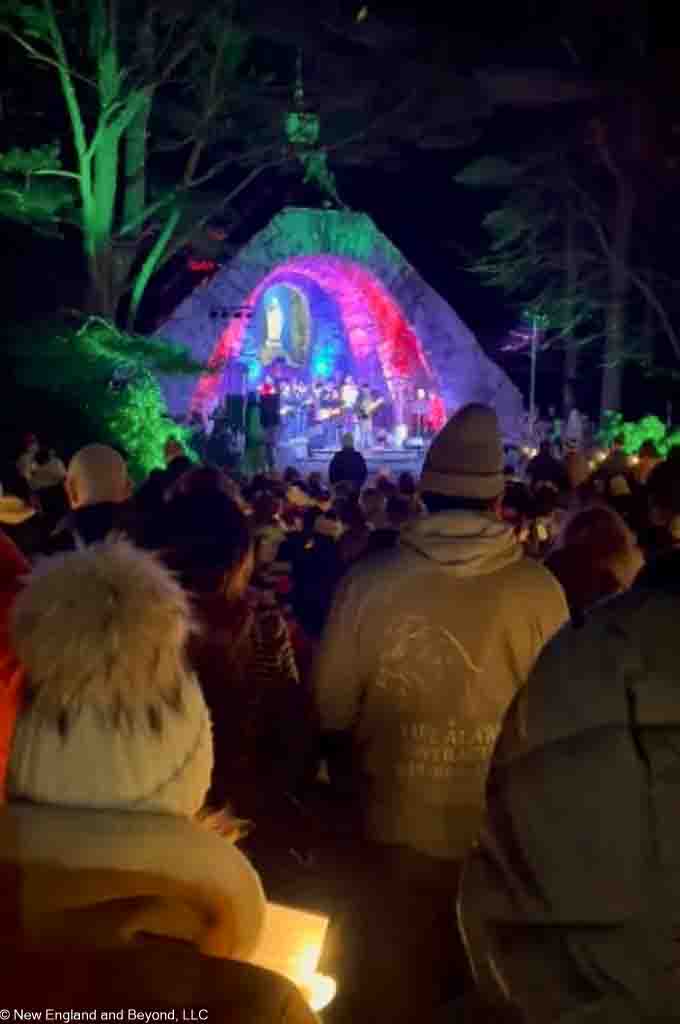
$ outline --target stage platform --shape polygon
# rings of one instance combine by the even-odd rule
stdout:
[[[425,447],[418,448],[377,448],[362,452],[371,475],[376,475],[387,470],[394,477],[402,472],[411,472],[416,476],[420,474],[426,451]],[[314,472],[320,472],[326,475],[329,463],[337,449],[305,449],[301,446],[280,446],[277,451],[277,467],[282,470],[289,466],[294,466],[304,475]]]

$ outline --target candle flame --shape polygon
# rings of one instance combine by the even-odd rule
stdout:
[[[309,1005],[314,1012],[320,1012],[326,1008],[333,1000],[337,992],[337,983],[332,977],[318,973],[314,973],[310,978],[307,983],[301,986],[304,995]]]

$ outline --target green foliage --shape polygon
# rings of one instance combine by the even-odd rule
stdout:
[[[60,221],[78,226],[86,255],[88,308],[114,320],[126,296],[131,296],[129,319],[133,321],[148,283],[159,267],[215,216],[225,217],[224,189],[207,192],[201,188],[221,169],[246,162],[248,148],[256,146],[255,163],[268,157],[263,136],[280,147],[280,122],[273,131],[264,131],[266,118],[272,121],[269,101],[259,93],[270,86],[247,63],[251,35],[234,23],[232,0],[218,0],[207,8],[180,0],[168,4],[134,3],[130,0],[44,0],[32,4],[0,0],[0,34],[9,36],[30,62],[51,66],[67,117],[71,154],[66,171],[61,168],[58,148],[45,146],[32,150],[13,150],[0,159],[0,216],[26,223],[37,230],[57,234]],[[253,118],[252,104],[259,102],[259,120]],[[160,161],[156,154],[165,151],[172,155]]]
[[[680,443],[680,431],[676,430],[667,431],[667,427],[657,416],[651,415],[646,416],[637,421],[626,421],[620,412],[608,411],[604,414],[601,427],[597,434],[597,441],[605,447],[610,447],[615,437],[623,435],[625,452],[630,455],[636,454],[645,441],[651,441],[655,444],[661,455],[665,457],[670,449]]]
[[[668,455],[673,448],[680,447],[680,429],[674,429],[666,436],[666,450],[665,454]]]
[[[524,173],[522,168],[502,158],[490,156],[481,158],[465,167],[454,179],[459,184],[471,187],[505,187],[513,184]]]
[[[0,217],[28,224],[42,234],[59,235],[58,223],[75,219],[78,197],[76,182],[62,171],[59,142],[28,149],[15,147],[4,153],[0,153]]]
[[[49,19],[47,13],[41,5],[25,3],[16,3],[11,0],[4,0],[0,5],[0,17],[6,17],[13,22],[17,22],[21,27],[22,33],[27,37],[33,39],[44,39],[49,36]]]
[[[320,119],[317,115],[299,111],[292,111],[287,114],[285,121],[285,133],[292,146],[313,146],[317,144],[320,136]]]
[[[5,153],[0,153],[0,168],[4,173],[29,175],[38,171],[53,171],[62,169],[62,163],[60,157],[60,145],[58,141],[37,147],[26,149],[14,147]]]
[[[154,468],[162,465],[163,445],[169,436],[186,438],[187,432],[168,418],[165,403],[154,373],[184,373],[193,375],[204,370],[185,351],[161,340],[126,334],[103,320],[91,317],[81,326],[54,321],[31,327],[5,328],[4,355],[10,360],[17,387],[46,402],[53,401],[61,408],[77,410],[81,421],[82,436],[75,439],[77,445],[96,440],[114,445],[125,453],[133,479],[141,480]]]
[[[333,173],[328,166],[327,154],[322,150],[314,149],[301,155],[300,160],[304,169],[304,176],[303,180],[305,184],[313,183],[320,189],[322,193],[327,195],[337,202],[340,202],[335,177]]]

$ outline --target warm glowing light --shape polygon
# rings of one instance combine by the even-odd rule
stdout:
[[[638,455],[634,455],[629,458],[629,464],[633,466],[638,465],[640,460]]]
[[[329,976],[317,973],[315,973],[308,984],[301,986],[303,992],[312,1010],[316,1012],[319,1012],[326,1008],[333,1000],[337,992],[337,984],[335,980]]]
[[[317,972],[319,962],[329,922],[326,916],[268,902],[264,931],[253,959],[254,963],[287,977],[301,989],[310,1005],[317,1012],[332,1002],[338,987],[333,979]]]

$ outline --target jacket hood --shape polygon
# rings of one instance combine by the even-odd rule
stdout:
[[[35,509],[26,503],[21,498],[11,495],[0,497],[0,523],[13,526],[21,524],[33,517],[36,513]]]
[[[250,863],[230,841],[206,824],[161,813],[126,812],[41,806],[29,803],[11,803],[0,809],[0,865],[12,864],[19,872],[23,902],[32,909],[21,923],[29,935],[36,926],[43,940],[60,935],[66,947],[90,934],[106,945],[117,946],[138,940],[143,934],[189,943],[208,956],[249,959],[257,947],[265,922],[266,906],[260,879]],[[3,906],[13,898],[3,889]],[[78,936],[69,930],[78,927]]]
[[[514,534],[512,528],[503,523],[491,519],[479,512],[462,510],[440,513],[415,521],[402,531],[402,544],[440,566],[456,577],[472,577],[489,574],[500,570],[520,560],[523,556],[523,551]]]

